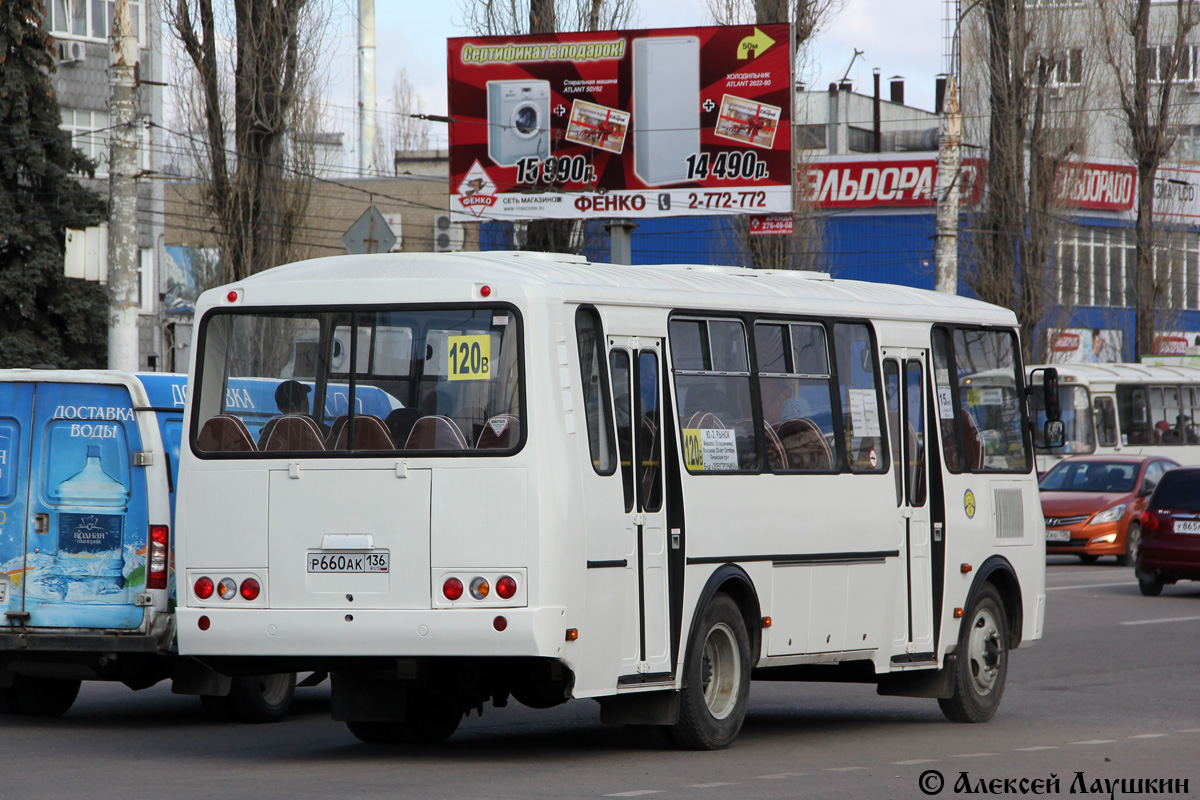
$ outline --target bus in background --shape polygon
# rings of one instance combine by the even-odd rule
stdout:
[[[321,669],[332,674],[332,715],[365,742],[432,742],[450,737],[467,710],[514,699],[540,709],[581,697],[599,700],[602,722],[658,727],[685,748],[714,749],[730,745],[745,716],[751,678],[873,683],[881,694],[934,697],[952,721],[985,722],[1000,706],[1012,649],[1042,637],[1046,540],[1035,478],[1028,394],[1012,312],[965,298],[841,280],[814,273],[683,266],[633,267],[589,263],[578,256],[518,253],[350,256],[283,265],[201,296],[180,464],[179,650],[224,673]],[[282,387],[298,379],[312,386],[314,412],[285,414],[275,422],[287,446],[261,446],[228,388],[246,381]],[[331,387],[348,387],[347,411],[332,418],[322,410]],[[374,391],[401,405],[383,417],[357,402]]]
[[[206,707],[248,721],[278,720],[290,704],[295,681],[294,674],[244,676],[234,680],[175,654],[172,536],[187,376],[174,374],[10,369],[0,371],[0,613],[0,713],[57,716],[71,708],[83,680],[111,680],[139,690],[169,678],[176,692],[200,695]],[[268,417],[274,405],[255,398],[251,387],[230,386],[228,401]]]
[[[1187,466],[1200,463],[1200,367],[1127,363],[1071,363],[1054,365],[1060,378],[1058,391],[1066,438],[1062,447],[1043,449],[1039,440],[1038,471],[1042,475],[1067,455],[1121,453],[1165,456]],[[1039,391],[1033,395],[1037,432],[1045,417]],[[1030,374],[1031,383],[1039,383],[1041,378],[1035,367]]]

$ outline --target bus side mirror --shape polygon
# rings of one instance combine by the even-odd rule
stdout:
[[[1044,425],[1043,430],[1043,439],[1046,448],[1052,449],[1063,447],[1065,443],[1065,424],[1060,420],[1047,420]]]
[[[1042,385],[1043,400],[1042,404],[1047,422],[1061,420],[1061,408],[1058,387],[1058,373],[1056,368],[1050,367],[1034,369],[1030,374],[1031,384],[1034,375],[1039,372],[1043,372]]]

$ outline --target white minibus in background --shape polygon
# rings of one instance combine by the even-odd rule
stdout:
[[[1042,449],[1038,440],[1038,471],[1043,474],[1068,455],[1113,453],[1162,455],[1185,465],[1200,465],[1200,366],[1150,365],[1134,363],[1057,364],[1059,403],[1065,430],[1065,441],[1061,447]],[[1038,424],[1045,419],[1040,393],[1034,393],[1034,413]],[[1035,367],[1029,378],[1035,385],[1042,380]]]
[[[510,700],[545,708],[577,697],[599,700],[603,722],[656,727],[685,748],[712,749],[730,745],[744,718],[752,679],[853,681],[876,685],[880,694],[936,697],[950,720],[983,722],[997,712],[1011,652],[1043,635],[1045,554],[1024,374],[1012,312],[972,300],[893,286],[837,281],[819,273],[682,266],[631,267],[592,263],[575,256],[511,253],[337,257],[278,267],[201,296],[180,472],[180,651],[229,674],[303,668],[331,671],[333,716],[364,741],[436,742],[451,736],[466,711]],[[272,434],[252,436],[226,387],[244,379],[309,386],[302,406],[268,421]],[[347,393],[345,413],[329,418],[331,386]],[[976,375],[987,376],[987,391],[971,388]]]

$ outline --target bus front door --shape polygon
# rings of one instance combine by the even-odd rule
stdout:
[[[620,684],[642,684],[671,680],[669,623],[667,526],[664,504],[662,456],[662,339],[609,336],[609,358],[625,504],[625,536],[629,546],[625,568],[631,572],[629,584],[637,586],[637,603],[632,618],[622,623],[636,635],[638,657],[632,671],[620,677]]]
[[[887,385],[893,464],[895,470],[901,544],[904,563],[903,606],[907,609],[895,637],[903,646],[906,660],[921,661],[934,659],[932,547],[932,523],[929,499],[929,469],[934,468],[927,457],[925,351],[911,348],[884,348],[884,379]]]

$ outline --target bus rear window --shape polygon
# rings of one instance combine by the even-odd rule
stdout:
[[[520,329],[516,313],[506,308],[469,308],[372,310],[346,309],[295,312],[255,311],[214,314],[205,319],[199,340],[201,351],[195,384],[193,448],[200,453],[293,453],[366,454],[394,451],[449,454],[485,451],[496,455],[516,450],[522,438]]]

